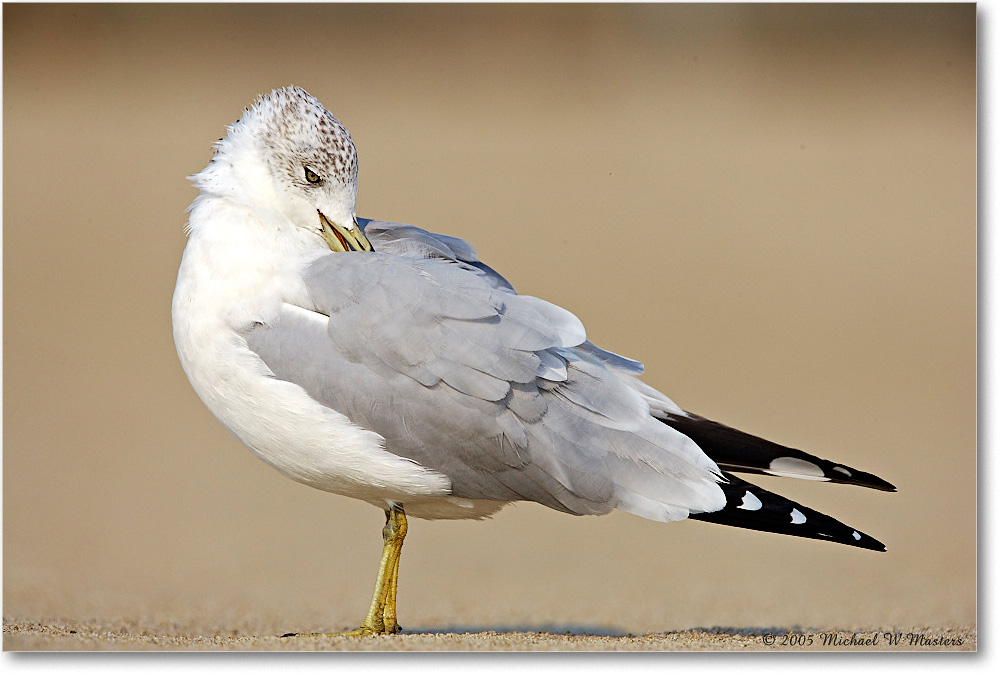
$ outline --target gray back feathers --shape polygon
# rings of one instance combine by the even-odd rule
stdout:
[[[244,334],[248,344],[279,377],[299,384],[315,399],[384,437],[386,450],[448,475],[454,496],[474,499],[531,500],[572,514],[603,513],[617,507],[657,520],[679,520],[692,512],[716,510],[724,503],[714,464],[687,437],[650,417],[648,402],[629,381],[642,365],[588,344],[582,324],[572,313],[539,299],[516,294],[504,279],[479,262],[468,243],[408,226],[361,221],[377,252],[332,254],[319,259],[304,273],[315,313],[288,306],[274,325],[253,327]]]

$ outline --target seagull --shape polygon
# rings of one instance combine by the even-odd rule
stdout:
[[[520,294],[465,241],[405,224],[356,217],[358,155],[348,131],[314,96],[291,85],[259,97],[227,131],[206,168],[190,178],[199,192],[189,209],[188,235],[172,302],[173,333],[179,360],[194,390],[213,415],[255,455],[291,479],[317,489],[366,501],[384,511],[383,550],[370,610],[358,630],[338,634],[362,636],[400,633],[396,610],[399,559],[409,516],[428,519],[483,519],[515,501],[535,502],[571,515],[600,515],[617,509],[656,521],[698,520],[885,551],[884,544],[848,525],[735,477],[732,472],[792,477],[895,491],[895,486],[869,473],[773,443],[685,411],[665,395],[640,380],[643,364],[593,345],[576,315],[542,299]]]

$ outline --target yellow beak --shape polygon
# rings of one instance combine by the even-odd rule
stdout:
[[[321,225],[321,233],[331,250],[336,252],[359,251],[372,251],[373,247],[367,239],[356,222],[352,223],[353,227],[349,229],[340,226],[328,220],[322,212],[318,212]]]

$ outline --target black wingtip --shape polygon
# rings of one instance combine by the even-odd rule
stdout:
[[[884,487],[877,487],[877,489],[883,490],[889,492],[896,492],[898,491],[897,487],[890,483],[886,481],[879,479],[884,485]]]
[[[866,534],[855,530],[860,537],[860,539],[853,545],[857,547],[878,552],[887,552],[887,548],[885,544]]]
[[[897,492],[896,486],[881,478],[873,474],[849,468],[852,473],[851,480],[834,480],[831,482],[839,482],[846,483],[888,492]],[[837,467],[843,465],[833,465]]]
[[[896,492],[895,486],[873,474],[858,470],[846,465],[829,461],[794,448],[784,446],[691,413],[683,414],[665,414],[658,420],[691,438],[723,470],[744,473],[804,478],[865,487],[890,492]]]
[[[875,551],[884,552],[888,549],[882,542],[831,517],[758,487],[732,475],[724,472],[724,476],[728,482],[719,484],[726,496],[727,503],[721,510],[710,513],[691,514],[692,519],[748,529],[832,542]]]

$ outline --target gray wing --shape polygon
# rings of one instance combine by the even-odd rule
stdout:
[[[432,258],[452,261],[479,275],[493,287],[514,291],[512,284],[492,268],[480,260],[472,244],[460,238],[434,233],[412,225],[361,218],[357,218],[358,224],[371,242],[374,250],[411,258]],[[578,350],[585,352],[609,366],[624,373],[639,375],[643,373],[644,368],[642,363],[599,348],[588,341],[578,346]]]
[[[255,326],[244,333],[248,344],[278,377],[295,382],[317,400],[383,436],[387,450],[445,474],[451,480],[453,495],[470,499],[531,500],[572,514],[603,513],[617,507],[657,520],[674,520],[721,508],[725,500],[717,484],[717,468],[689,438],[652,418],[648,402],[601,356],[606,353],[586,346],[583,327],[572,313],[536,298],[519,295],[453,256],[405,256],[376,252],[368,254],[331,254],[316,261],[303,275],[315,306],[307,309],[286,305],[276,322]]]
[[[453,261],[480,275],[493,287],[513,290],[513,286],[501,275],[484,263],[480,261],[473,246],[468,242],[459,238],[430,232],[412,225],[361,218],[357,218],[357,222],[371,243],[375,251],[388,253],[403,257],[420,258],[434,258]]]

